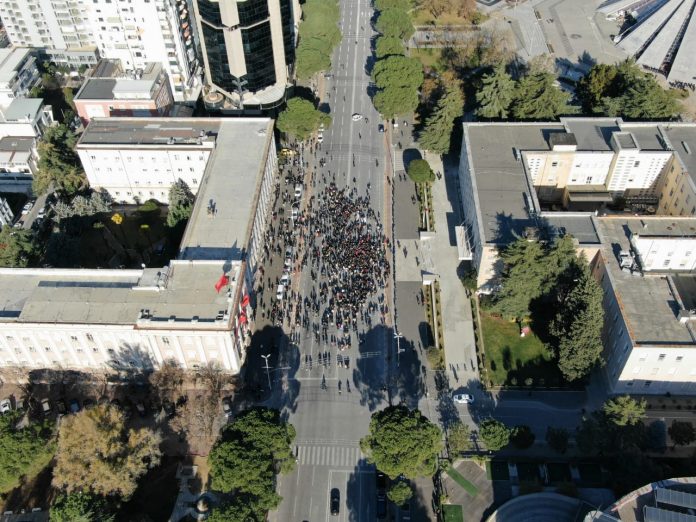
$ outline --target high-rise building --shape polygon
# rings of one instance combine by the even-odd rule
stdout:
[[[124,69],[135,72],[149,62],[158,62],[162,64],[169,77],[176,102],[195,102],[200,94],[199,65],[197,59],[187,0],[90,0],[66,0],[60,1],[38,0],[23,0],[19,2],[0,2],[0,15],[7,29],[8,36],[12,44],[46,48],[51,59],[69,62],[71,53],[78,57],[83,56],[86,49],[98,49],[100,57],[121,60]]]
[[[283,100],[289,82],[300,14],[298,0],[193,0],[194,15],[205,69],[205,82],[211,91],[206,102],[210,105],[223,102],[220,92],[234,108],[269,108]]]

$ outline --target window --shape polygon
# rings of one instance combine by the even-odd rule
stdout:
[[[649,387],[652,383],[652,381],[648,381],[650,380],[646,381],[645,380],[644,385],[645,387]]]
[[[162,340],[163,344],[169,345],[170,343],[170,341],[168,337],[162,337]]]
[[[683,356],[677,356],[676,359],[677,362],[681,362],[683,360]]]
[[[634,164],[634,168],[636,168],[640,166],[640,161],[635,161]]]
[[[666,354],[659,354],[658,359],[658,361],[661,361],[665,359],[666,358]]]
[[[628,386],[633,386],[634,382],[635,381],[629,381],[625,384]]]
[[[71,336],[71,340],[74,342],[77,342],[78,340],[77,336]]]
[[[196,178],[192,178],[192,184],[198,184],[198,180]]]
[[[86,333],[86,336],[87,340],[93,342],[94,340],[93,335],[88,333],[87,335]]]
[[[46,352],[50,352],[51,350],[52,349],[48,346],[46,346],[45,349]]]

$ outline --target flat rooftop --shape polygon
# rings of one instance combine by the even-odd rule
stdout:
[[[26,47],[9,47],[7,48],[0,48],[0,82],[6,82],[14,78],[17,68],[22,61],[33,49]]]
[[[91,77],[86,79],[79,92],[75,95],[75,99],[84,100],[140,99],[147,98],[153,87],[159,78],[162,71],[162,65],[158,63],[148,63],[144,69],[128,74],[124,73],[118,64],[108,60],[101,60]]]
[[[529,217],[528,210],[532,208],[533,196],[521,161],[517,161],[516,151],[549,151],[549,137],[556,133],[566,133],[563,125],[550,123],[544,124],[492,123],[490,124],[464,124],[464,131],[469,147],[461,153],[470,155],[468,159],[472,174],[475,178],[480,214],[480,224],[483,230],[483,241],[490,243],[504,244],[521,235],[525,228],[534,225],[534,221]]]
[[[95,118],[90,123],[77,144],[78,148],[88,148],[92,146],[107,148],[121,149],[125,146],[152,146],[161,148],[175,146],[198,147],[206,143],[214,142],[223,120],[216,118]],[[241,134],[234,138],[240,138]],[[244,121],[241,119],[233,121]]]
[[[561,121],[564,124],[568,131],[574,133],[577,143],[577,150],[582,151],[612,151],[611,138],[613,133],[620,131],[618,120],[611,118],[562,118]]]
[[[663,125],[663,129],[674,150],[677,154],[679,159],[684,165],[692,180],[696,183],[696,125],[680,124],[670,124]]]
[[[541,221],[546,228],[548,235],[553,238],[559,237],[565,235],[570,235],[578,241],[582,245],[599,245],[599,237],[591,213],[555,212],[543,212],[541,215]]]
[[[658,124],[629,124],[623,123],[621,126],[622,131],[631,133],[636,140],[639,149],[646,151],[663,151],[667,150],[663,142],[658,128]]]
[[[643,223],[648,222],[648,230],[665,231],[675,223],[682,229],[696,228],[696,218],[654,217],[630,218],[607,216],[596,219],[598,232],[602,242],[600,250],[604,259],[615,292],[630,334],[636,343],[645,345],[656,344],[693,344],[693,340],[685,326],[679,322],[677,315],[676,299],[664,274],[639,276],[621,270],[617,256],[620,251],[630,249],[629,237],[636,231],[644,231]]]
[[[3,137],[0,141],[0,163],[7,164],[20,162],[21,163],[27,162],[34,146],[34,138]]]
[[[39,98],[16,98],[4,109],[1,112],[2,121],[8,122],[27,121],[33,121],[44,104],[43,99]]]

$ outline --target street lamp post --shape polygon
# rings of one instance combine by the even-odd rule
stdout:
[[[271,385],[270,374],[269,372],[270,368],[268,363],[268,359],[271,355],[272,354],[269,354],[265,355],[261,355],[261,356],[265,361],[265,367],[267,375],[269,391],[271,390]]]
[[[403,338],[403,334],[401,334],[397,331],[395,329],[394,336],[395,340],[396,338],[397,346],[397,365],[401,364],[400,363],[400,353],[404,352],[405,350],[400,349],[400,339]]]

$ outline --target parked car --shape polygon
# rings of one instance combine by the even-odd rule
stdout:
[[[384,125],[383,124],[379,124],[378,126],[378,130],[380,133],[384,133],[385,131]]]
[[[474,398],[472,395],[468,394],[455,394],[453,395],[453,399],[456,403],[463,404],[467,404],[472,403],[474,402]]]
[[[293,208],[291,212],[291,218],[294,222],[298,217],[299,213],[298,209],[294,208]]]
[[[277,300],[281,301],[284,297],[285,290],[285,286],[281,284],[279,284],[277,288],[276,295]]]
[[[7,398],[0,401],[0,414],[4,414],[9,412],[12,410],[11,403],[9,399],[10,398]]]
[[[33,208],[34,203],[35,202],[30,200],[22,207],[21,214],[23,216],[29,213],[32,208]]]
[[[232,405],[230,397],[226,397],[222,399],[222,408],[223,412],[228,420],[232,418],[233,414],[232,409]]]
[[[407,522],[411,520],[411,516],[410,501],[408,501],[402,506],[400,506],[401,520],[403,522]]]
[[[338,515],[340,511],[340,492],[337,488],[333,488],[330,493],[330,507],[331,515]]]
[[[280,284],[287,287],[290,283],[290,278],[288,273],[284,273],[281,277],[280,280]]]
[[[78,400],[74,398],[74,399],[70,400],[69,404],[70,412],[74,414],[78,413],[81,409],[80,404]]]
[[[45,415],[47,415],[51,413],[52,409],[49,399],[45,398],[46,399],[41,400],[41,412]]]

